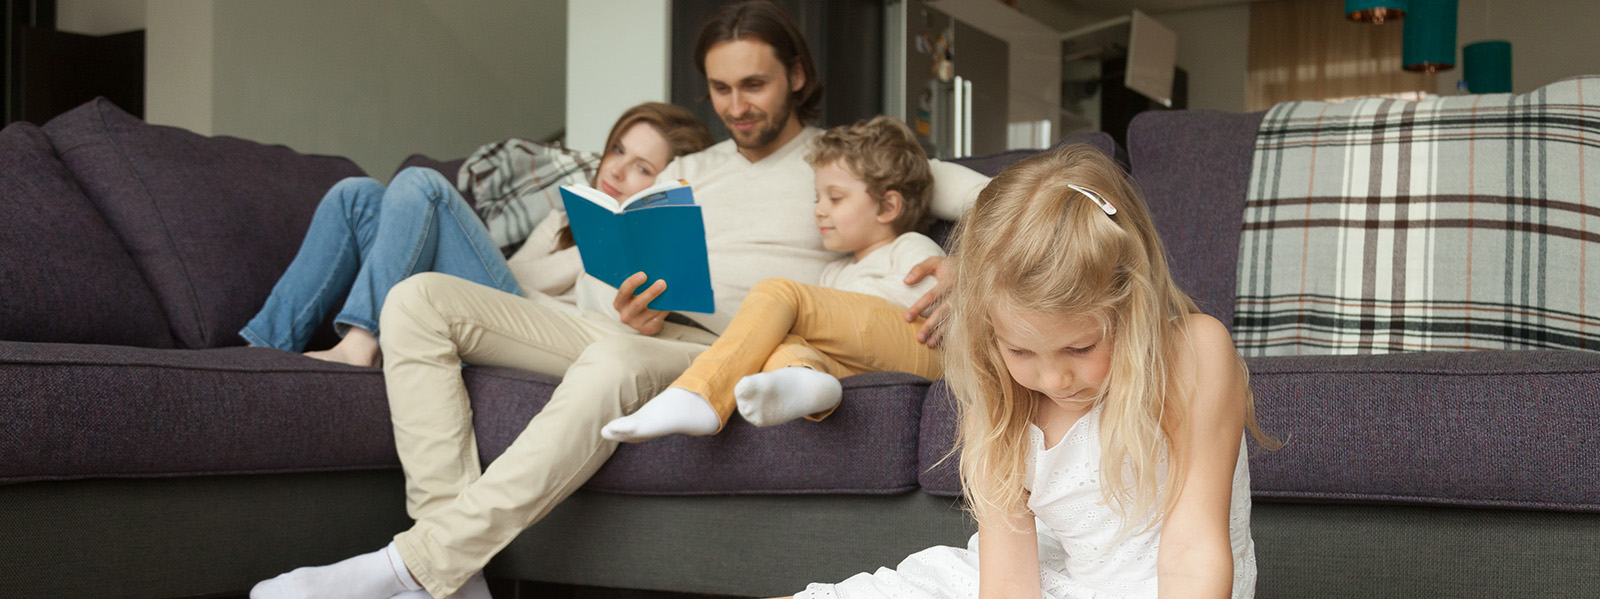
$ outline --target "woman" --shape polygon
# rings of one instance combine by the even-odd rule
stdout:
[[[327,312],[343,297],[345,301],[333,321],[342,340],[330,350],[307,352],[309,357],[361,366],[375,366],[379,363],[378,318],[390,287],[415,273],[432,271],[448,274],[523,296],[525,288],[572,302],[570,291],[582,267],[561,211],[552,212],[508,262],[484,225],[458,191],[436,170],[412,167],[399,172],[388,187],[371,178],[347,178],[332,187],[318,207],[299,253],[275,286],[262,309],[239,334],[253,346],[301,351]],[[626,110],[611,130],[598,167],[587,182],[581,169],[542,185],[588,183],[620,201],[653,184],[657,173],[675,157],[705,149],[712,141],[709,130],[682,107],[647,102]]]

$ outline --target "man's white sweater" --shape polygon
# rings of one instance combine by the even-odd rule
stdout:
[[[821,130],[808,126],[792,140],[773,153],[754,163],[745,158],[730,139],[697,153],[678,158],[658,175],[657,182],[683,178],[693,187],[696,202],[702,206],[712,286],[716,304],[715,314],[688,313],[684,314],[720,335],[753,285],[766,278],[780,277],[806,284],[818,284],[824,267],[844,255],[824,249],[814,218],[815,190],[814,172],[804,158]],[[934,161],[934,213],[944,218],[957,217],[989,179],[967,168]],[[621,322],[611,304],[617,291],[586,275],[580,285],[591,287],[579,293],[581,307]]]

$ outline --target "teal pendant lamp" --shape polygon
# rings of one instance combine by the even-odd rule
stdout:
[[[1468,93],[1511,93],[1512,87],[1511,43],[1503,40],[1486,40],[1467,45],[1463,49],[1463,76]]]
[[[1455,48],[1458,6],[1457,0],[1410,0],[1407,16],[1404,20],[1402,65],[1405,70],[1420,72],[1436,72],[1452,69],[1455,65]]]
[[[1381,24],[1387,21],[1400,20],[1405,16],[1408,8],[1408,0],[1345,0],[1344,7],[1346,18],[1352,21],[1376,24]]]

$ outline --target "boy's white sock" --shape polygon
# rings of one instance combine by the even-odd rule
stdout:
[[[483,574],[479,572],[470,578],[454,593],[444,599],[492,599]],[[392,599],[436,599],[425,590],[405,591],[392,597]]]
[[[838,406],[842,396],[842,386],[836,378],[828,374],[803,367],[787,367],[772,372],[750,375],[741,379],[734,391],[739,413],[748,421],[757,426],[773,426]]]
[[[614,420],[603,427],[601,435],[606,439],[619,442],[639,442],[674,433],[700,436],[711,435],[720,429],[721,421],[716,412],[704,398],[697,394],[678,387],[669,387],[631,415]]]
[[[290,572],[257,584],[250,592],[250,599],[388,599],[401,592],[422,590],[422,586],[414,580],[399,555],[396,547],[392,541],[382,549],[350,558],[327,566],[298,568]]]

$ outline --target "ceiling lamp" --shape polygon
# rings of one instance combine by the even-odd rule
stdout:
[[[1420,72],[1436,72],[1452,69],[1455,65],[1455,48],[1458,6],[1457,0],[1410,0],[1408,15],[1404,20],[1402,66],[1406,70]]]
[[[1407,14],[1408,0],[1345,0],[1345,9],[1346,18],[1352,21],[1376,24],[1381,24],[1387,21],[1400,20]]]
[[[1463,76],[1468,93],[1508,93],[1512,91],[1512,62],[1510,42],[1502,40],[1490,40],[1469,44],[1463,48]]]

